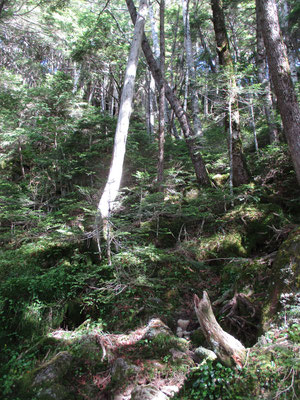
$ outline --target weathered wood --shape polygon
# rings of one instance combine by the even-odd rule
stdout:
[[[198,296],[194,294],[194,302],[196,314],[201,327],[206,339],[218,357],[225,365],[230,366],[237,365],[242,367],[246,354],[246,350],[242,343],[231,335],[224,331],[218,323],[214,315],[210,301],[207,292],[204,291],[201,301]]]

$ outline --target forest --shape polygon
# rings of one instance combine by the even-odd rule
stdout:
[[[0,0],[0,398],[4,400],[272,400],[295,400],[300,398],[300,56],[300,3],[296,0]]]

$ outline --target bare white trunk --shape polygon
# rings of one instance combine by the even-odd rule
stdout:
[[[121,99],[120,108],[116,130],[115,137],[112,161],[107,182],[98,205],[98,211],[101,215],[103,221],[107,221],[113,208],[114,203],[119,191],[122,176],[123,168],[130,117],[132,110],[132,103],[134,92],[134,86],[138,62],[139,52],[143,35],[146,15],[148,10],[148,0],[140,0],[139,10],[135,26],[133,39],[131,45],[129,57],[128,59]]]
[[[197,93],[196,74],[193,55],[192,44],[190,32],[189,16],[188,9],[188,0],[182,0],[183,14],[183,19],[185,35],[186,55],[186,61],[189,74],[189,78],[190,80],[189,84],[192,103],[192,110],[194,129],[195,135],[198,136],[202,135],[202,131],[201,124],[199,116],[200,112],[199,107],[199,101]]]
[[[151,28],[151,32],[152,36],[154,53],[156,60],[158,60],[160,56],[160,51],[159,40],[157,32],[158,31],[157,28],[156,22],[154,16],[152,5],[149,5],[149,17]]]

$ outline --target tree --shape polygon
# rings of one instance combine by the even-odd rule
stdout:
[[[262,32],[262,28],[260,18],[260,14],[256,12],[256,37],[257,41],[256,56],[257,74],[258,76],[258,81],[261,85],[263,91],[262,96],[263,105],[266,118],[268,126],[269,132],[270,143],[277,143],[279,140],[278,134],[278,130],[276,125],[274,111],[272,102],[271,87],[267,74],[266,55],[263,37]]]
[[[196,73],[195,69],[193,53],[191,36],[190,31],[190,26],[188,4],[188,0],[182,0],[183,12],[183,20],[185,36],[186,63],[187,65],[189,80],[189,85],[192,103],[192,111],[195,135],[198,136],[202,135],[202,131],[201,124],[199,116],[200,112],[199,107],[199,101],[197,92],[196,77]]]
[[[159,92],[159,146],[157,176],[158,189],[161,191],[163,190],[164,172],[164,153],[165,131],[165,86],[164,82],[165,72],[165,24],[164,26],[165,18],[165,0],[160,0],[160,64],[161,74],[163,79],[160,83]]]
[[[123,165],[126,147],[130,116],[132,111],[132,103],[134,92],[134,86],[139,55],[139,52],[143,35],[145,20],[148,8],[148,0],[140,0],[139,10],[136,21],[129,55],[125,75],[117,126],[116,128],[113,155],[108,178],[102,195],[98,205],[98,213],[100,213],[103,222],[104,232],[108,227],[110,212],[112,211],[114,202],[118,194],[122,177]]]
[[[256,3],[258,14],[262,24],[262,29],[268,60],[270,72],[275,92],[277,98],[279,111],[281,115],[283,126],[288,143],[298,182],[300,186],[300,111],[293,85],[285,46],[282,40],[278,17],[277,8],[275,0],[257,0]]]
[[[213,13],[213,21],[215,33],[219,63],[223,68],[224,72],[229,75],[229,79],[228,79],[230,95],[231,120],[232,124],[230,128],[228,125],[228,113],[225,123],[225,129],[232,132],[231,137],[230,149],[232,150],[230,156],[232,163],[231,167],[232,173],[233,185],[236,186],[247,183],[249,180],[249,176],[243,152],[240,129],[240,120],[238,104],[238,99],[236,87],[236,82],[234,74],[233,61],[230,52],[229,43],[225,23],[222,0],[211,0],[211,4]]]
[[[142,43],[142,48],[151,72],[158,86],[160,86],[162,81],[164,81],[165,89],[165,93],[171,107],[177,117],[184,135],[187,146],[195,171],[197,180],[200,185],[210,185],[210,180],[205,165],[204,161],[200,153],[196,138],[186,114],[183,109],[179,100],[172,89],[162,77],[160,68],[155,59],[148,41],[144,33]],[[136,21],[136,10],[132,0],[125,0],[133,23]]]

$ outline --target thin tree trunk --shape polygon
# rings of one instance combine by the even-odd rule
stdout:
[[[157,31],[157,28],[153,12],[153,9],[151,3],[149,6],[149,17],[151,28],[151,32],[152,36],[154,53],[156,60],[158,60],[160,56],[160,44]]]
[[[285,133],[288,143],[297,178],[300,186],[300,111],[296,95],[293,86],[285,46],[281,38],[277,9],[275,0],[257,0],[257,12],[261,17],[263,35],[265,43],[269,67],[271,76],[278,102],[278,106],[281,116]]]
[[[192,42],[190,32],[189,14],[188,7],[188,0],[182,0],[183,14],[183,20],[185,36],[186,62],[189,73],[189,85],[191,97],[193,122],[194,126],[193,125],[194,131],[196,136],[199,136],[203,134],[200,120],[199,116],[200,112],[199,107],[199,101],[197,91],[196,74],[192,46]]]
[[[98,211],[102,218],[104,229],[107,225],[108,221],[114,203],[119,191],[123,168],[123,163],[125,154],[127,137],[129,125],[129,121],[132,110],[132,103],[134,91],[134,85],[139,55],[140,48],[144,30],[145,19],[148,11],[148,0],[140,0],[140,4],[138,16],[135,24],[134,35],[132,41],[124,80],[124,84],[121,99],[119,115],[116,129],[112,161],[107,182],[98,205]]]
[[[256,125],[255,120],[254,109],[253,102],[253,98],[252,94],[250,94],[249,105],[251,118],[251,122],[253,133],[255,148],[256,152],[259,153],[259,150],[257,136]]]
[[[261,85],[263,92],[262,97],[264,108],[264,112],[265,114],[269,132],[269,139],[271,144],[279,142],[279,135],[275,119],[275,115],[272,101],[271,88],[270,82],[267,78],[266,73],[266,55],[263,37],[261,24],[260,17],[259,13],[256,13],[256,27],[257,45],[256,60],[258,80]]]
[[[225,23],[225,19],[222,4],[222,0],[211,0],[211,4],[213,13],[213,21],[217,46],[217,51],[219,59],[219,64],[224,67],[224,72],[229,74],[232,87],[232,98],[232,151],[233,173],[233,183],[235,187],[249,182],[249,176],[247,167],[243,153],[240,129],[240,125],[238,103],[238,99],[232,59],[230,52],[229,45]],[[226,132],[228,129],[228,112],[225,125]]]
[[[186,113],[187,112],[188,104],[189,86],[189,81],[190,83],[189,76],[189,72],[188,68],[186,68],[185,75],[184,93],[184,98],[183,109]]]
[[[181,126],[193,165],[198,183],[202,185],[210,185],[210,180],[202,157],[199,151],[199,147],[192,129],[186,114],[183,109],[180,102],[169,85],[164,80],[165,89],[165,93],[170,105],[174,112]],[[144,33],[142,42],[142,46],[148,65],[158,86],[162,80],[163,80],[160,69],[154,57],[150,45]],[[125,0],[133,23],[135,23],[136,17],[136,10],[132,0]]]
[[[164,85],[165,69],[165,37],[164,28],[165,8],[165,4],[164,0],[160,0],[160,67],[162,78],[161,84],[159,90],[159,151],[158,155],[157,178],[158,190],[163,192],[164,170],[164,153],[165,131],[165,89]]]

